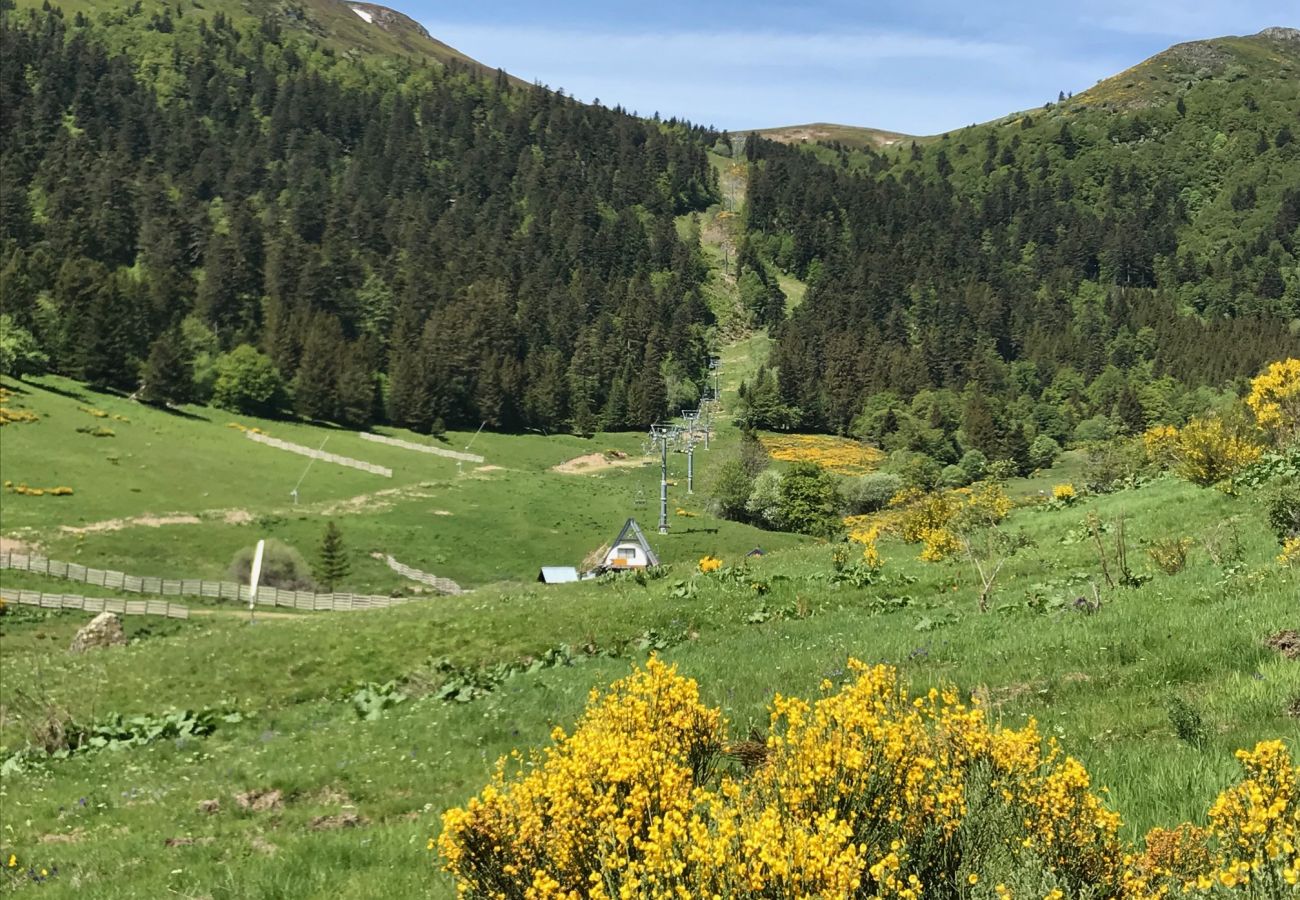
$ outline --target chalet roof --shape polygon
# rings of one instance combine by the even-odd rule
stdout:
[[[640,527],[634,518],[629,518],[613,542],[613,546],[628,542],[637,544],[645,553],[649,566],[660,566],[660,561],[646,539]]]

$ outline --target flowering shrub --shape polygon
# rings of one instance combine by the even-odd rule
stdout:
[[[1194,418],[1179,431],[1174,449],[1177,470],[1181,476],[1197,485],[1208,486],[1224,481],[1259,458],[1262,448],[1238,433],[1218,417]]]
[[[922,531],[919,537],[922,544],[922,550],[918,558],[930,562],[939,562],[958,552],[962,549],[961,541],[951,532],[944,528],[933,528]]]
[[[1300,568],[1300,537],[1287,538],[1283,543],[1282,551],[1277,558],[1277,562],[1281,565],[1288,567]]]
[[[1185,567],[1188,553],[1194,543],[1190,538],[1167,538],[1154,541],[1147,551],[1148,556],[1157,567],[1167,575],[1175,575]]]
[[[502,760],[491,783],[464,807],[447,811],[436,845],[462,897],[538,900],[545,898],[840,897],[918,899],[930,896],[1013,897],[1005,882],[1042,884],[1034,900],[1079,897],[1146,900],[1249,886],[1255,892],[1232,896],[1281,897],[1300,880],[1300,774],[1279,740],[1237,754],[1246,776],[1215,801],[1205,830],[1188,825],[1151,831],[1142,853],[1120,842],[1120,817],[1093,791],[1088,771],[1030,724],[1015,730],[990,723],[979,706],[966,706],[951,689],[912,697],[891,667],[849,662],[852,679],[839,690],[823,681],[823,697],[812,702],[779,696],[772,701],[768,736],[728,743],[721,714],[702,706],[695,683],[654,659],[592,700],[572,735],[556,729],[551,746],[535,757]]]
[[[614,684],[603,697],[593,692],[588,709],[571,736],[557,728],[552,735],[553,745],[511,777],[503,759],[491,784],[463,808],[446,812],[438,845],[464,896],[535,898],[575,895],[604,898],[617,895],[621,884],[638,885],[668,860],[664,854],[683,840],[685,823],[694,815],[708,766],[722,748],[722,715],[701,705],[696,684],[653,658],[645,668]]]
[[[886,455],[882,451],[857,441],[845,438],[809,435],[773,435],[760,437],[761,445],[773,459],[789,462],[812,462],[825,469],[840,475],[863,475],[874,471]]]
[[[718,571],[722,568],[722,560],[707,554],[705,557],[701,558],[698,564],[698,570],[702,573],[706,574]]]
[[[962,545],[953,529],[955,525],[988,526],[999,524],[1010,512],[1014,504],[1001,485],[995,482],[983,482],[973,486],[942,492],[926,493],[916,488],[908,488],[893,497],[887,510],[874,514],[848,517],[843,520],[850,540],[864,544],[870,551],[885,534],[895,534],[905,542],[922,545],[921,559],[933,562],[941,561],[961,550]]]
[[[1171,425],[1162,424],[1150,427],[1141,437],[1143,450],[1149,463],[1163,469],[1171,467],[1175,463],[1179,432],[1177,428]]]
[[[1251,389],[1246,401],[1260,426],[1281,438],[1300,436],[1300,359],[1290,358],[1272,364],[1251,381]]]
[[[1077,499],[1076,491],[1072,483],[1055,484],[1052,489],[1052,495],[1053,501],[1061,506],[1072,506]]]
[[[39,416],[26,409],[13,407],[9,405],[13,397],[13,392],[0,386],[0,426],[11,424],[27,424],[39,421]]]
[[[74,493],[73,488],[66,486],[58,486],[50,488],[43,488],[31,487],[24,483],[15,484],[11,481],[4,482],[4,488],[11,493],[29,496],[42,496],[46,495],[57,496],[69,496]]]

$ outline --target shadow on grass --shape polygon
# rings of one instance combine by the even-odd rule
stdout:
[[[31,389],[43,391],[61,396],[79,402],[88,403],[89,399],[82,393],[47,384],[27,383]]]

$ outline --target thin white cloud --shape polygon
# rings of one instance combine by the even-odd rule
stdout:
[[[1058,54],[1042,59],[1024,45],[993,40],[964,39],[883,29],[809,33],[739,30],[618,32],[611,29],[426,22],[431,33],[488,65],[500,66],[523,79],[542,82],[588,101],[596,99],[647,114],[654,112],[733,129],[817,121],[834,121],[922,134],[960,127],[1054,99],[1058,90],[1079,90],[1137,60],[1074,59]]]

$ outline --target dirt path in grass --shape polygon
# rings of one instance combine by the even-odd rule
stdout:
[[[196,616],[211,617],[248,617],[248,609],[218,609],[189,607],[189,614],[192,618]],[[255,619],[305,619],[309,616],[284,612],[256,610],[254,615]]]
[[[593,453],[574,458],[552,467],[551,471],[566,474],[590,474],[601,471],[623,467],[639,467],[647,464],[651,461],[649,457],[629,457],[625,455],[609,457],[601,453]]]
[[[72,526],[66,525],[60,526],[60,530],[64,532],[78,534],[107,531],[118,531],[129,527],[140,526],[156,528],[164,526],[177,525],[200,524],[201,520],[197,516],[186,514],[173,514],[161,516],[140,516],[107,520],[83,526]]]

